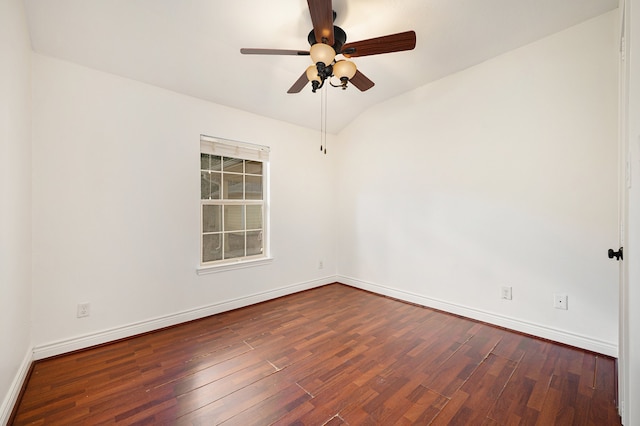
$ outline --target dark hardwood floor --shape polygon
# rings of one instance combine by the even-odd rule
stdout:
[[[468,319],[424,308],[337,284],[333,284],[103,346],[34,363],[23,394],[13,414],[13,424],[74,424],[269,425],[404,425],[620,425],[615,406],[615,362],[611,358],[519,334]]]

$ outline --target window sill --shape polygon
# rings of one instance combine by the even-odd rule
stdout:
[[[254,259],[250,260],[246,260],[229,263],[219,264],[220,265],[201,266],[196,269],[198,275],[210,274],[232,270],[240,269],[258,266],[269,264],[275,259],[271,257],[266,257],[264,258]]]

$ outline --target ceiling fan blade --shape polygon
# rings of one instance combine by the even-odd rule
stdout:
[[[309,55],[309,51],[297,50],[275,49],[250,48],[241,48],[240,50],[241,54],[246,54],[269,55],[293,55],[302,56]]]
[[[366,91],[374,86],[374,82],[367,78],[364,74],[357,70],[354,76],[349,80],[353,85],[361,91]]]
[[[413,31],[406,31],[408,32],[399,33],[345,44],[342,48],[342,53],[346,58],[380,54],[411,50],[415,48],[416,42],[416,33]]]
[[[301,76],[291,87],[287,92],[288,94],[298,93],[305,87],[308,82],[308,78],[307,77],[306,72],[301,75]]]
[[[316,42],[320,43],[324,42],[333,47],[334,41],[333,18],[332,1],[330,0],[307,0],[313,26]]]

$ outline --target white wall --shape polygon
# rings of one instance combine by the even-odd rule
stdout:
[[[0,360],[0,424],[9,414],[21,383],[21,378],[30,360],[29,351],[31,343],[30,321],[31,293],[31,163],[30,126],[30,42],[22,2],[18,0],[0,1],[0,295],[0,340],[2,344]]]
[[[338,269],[341,279],[350,284],[613,355],[617,354],[617,264],[607,259],[606,251],[617,244],[617,99],[616,12],[612,12],[371,108],[339,135],[335,157],[339,159],[338,194]],[[568,293],[569,310],[553,309],[553,293]],[[513,301],[500,300],[500,286],[513,286]]]
[[[332,226],[332,164],[317,151],[317,133],[312,131],[213,104],[34,53],[33,62],[33,282],[34,338],[36,357],[41,357],[231,308],[332,281],[335,272]],[[204,134],[271,146],[272,264],[200,276],[196,274],[199,256],[199,135]],[[81,302],[91,303],[91,317],[76,319],[76,305]],[[323,259],[325,268],[318,270],[318,261]]]

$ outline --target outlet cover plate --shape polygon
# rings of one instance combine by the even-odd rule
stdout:
[[[77,318],[89,317],[90,313],[90,304],[88,303],[81,303],[77,305]]]
[[[501,289],[501,298],[507,300],[512,300],[512,287],[508,286],[503,286]]]
[[[555,295],[554,293],[554,308],[558,309],[567,310],[568,308],[568,298],[567,294],[560,293],[556,293]]]

